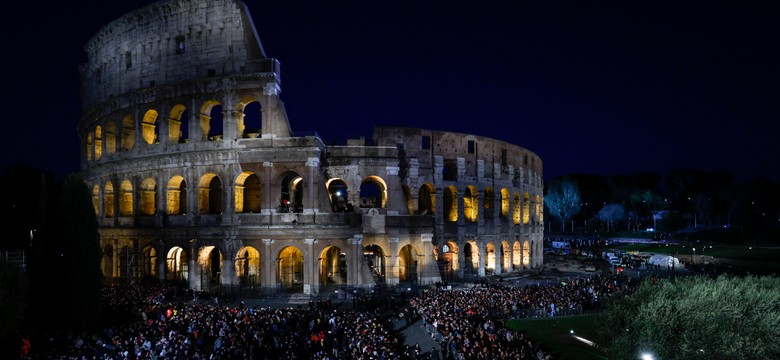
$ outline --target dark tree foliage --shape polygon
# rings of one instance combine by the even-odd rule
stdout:
[[[648,279],[631,295],[614,301],[602,315],[602,338],[611,340],[607,347],[611,359],[638,359],[642,353],[652,353],[655,358],[668,360],[683,359],[780,359],[780,326],[780,277],[730,277],[725,275],[715,279],[704,277],[690,277],[679,280],[663,280],[657,283]]]
[[[100,266],[101,253],[99,243],[98,224],[91,199],[90,191],[79,175],[69,175],[64,179],[60,199],[58,224],[59,232],[56,240],[62,243],[62,273],[65,277],[61,280],[66,284],[65,297],[60,300],[66,303],[69,321],[74,330],[83,330],[95,328],[98,324],[102,307],[101,293],[102,277]]]
[[[27,278],[18,266],[0,261],[0,320],[0,339],[8,338],[18,330],[22,328],[27,302]]]

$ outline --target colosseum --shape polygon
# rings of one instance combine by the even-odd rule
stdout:
[[[543,203],[542,161],[536,154],[519,146],[482,136],[417,128],[376,127],[371,138],[352,139],[338,145],[327,144],[315,133],[293,132],[281,98],[280,61],[267,57],[246,5],[239,0],[164,0],[136,10],[109,23],[86,43],[87,61],[81,66],[83,113],[77,128],[81,143],[81,170],[90,189],[100,228],[103,274],[108,282],[149,280],[176,283],[200,290],[236,289],[266,293],[280,292],[318,294],[342,287],[365,289],[378,285],[432,284],[442,280],[469,281],[491,274],[528,271],[542,265]]]

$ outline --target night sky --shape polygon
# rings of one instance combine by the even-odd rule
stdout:
[[[294,131],[316,130],[326,141],[339,142],[359,136],[370,137],[374,125],[415,127],[461,132],[490,137],[521,145],[542,157],[546,179],[575,172],[606,175],[665,171],[684,167],[733,172],[740,181],[763,176],[780,183],[780,69],[780,18],[770,2],[621,2],[487,1],[476,2],[391,0],[274,1],[246,1],[267,54],[282,63],[282,97]],[[18,162],[62,175],[79,169],[76,124],[81,114],[77,66],[87,61],[82,46],[108,22],[152,1],[88,1],[71,5],[61,0],[45,7],[39,2],[24,2],[3,21],[5,71],[2,89],[5,108],[2,168]]]

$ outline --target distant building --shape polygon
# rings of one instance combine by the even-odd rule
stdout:
[[[195,289],[253,288],[268,292],[283,291],[315,294],[333,286],[369,287],[379,283],[433,283],[442,279],[467,279],[491,273],[521,271],[542,265],[542,160],[527,149],[501,141],[473,135],[421,129],[376,127],[370,146],[364,139],[349,140],[348,146],[326,146],[318,135],[293,133],[280,95],[280,62],[266,56],[246,6],[238,0],[170,0],[140,8],[108,24],[86,43],[87,61],[82,67],[83,115],[79,122],[82,171],[93,195],[93,203],[99,219],[104,274],[109,281],[148,279],[185,283]]]

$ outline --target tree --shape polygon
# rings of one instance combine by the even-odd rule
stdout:
[[[18,266],[0,260],[0,320],[0,339],[3,339],[13,334],[13,332],[20,329],[24,320],[24,316],[27,303],[27,279],[25,275]]]
[[[776,341],[780,334],[780,277],[731,277],[725,275],[713,280],[705,277],[690,277],[676,281],[666,280],[656,283],[648,279],[632,295],[618,299],[609,305],[602,315],[602,338],[611,340],[606,346],[611,358],[626,359],[638,358],[640,353],[649,352],[661,359],[757,359],[780,358],[780,342]]]
[[[101,252],[99,242],[98,224],[91,198],[90,191],[79,175],[72,174],[67,176],[63,181],[59,212],[59,238],[63,245],[62,253],[65,279],[62,280],[67,283],[67,298],[63,299],[67,306],[70,316],[70,323],[75,330],[84,330],[93,328],[98,325],[102,304],[101,294],[102,280],[102,273],[100,267]]]
[[[581,204],[580,193],[575,182],[567,178],[553,182],[548,189],[544,202],[548,209],[551,215],[557,218],[561,221],[561,232],[565,231],[565,223],[580,211]]]
[[[614,228],[614,223],[619,222],[625,218],[625,209],[623,205],[619,204],[607,204],[597,213],[596,217],[603,222],[607,223],[607,232]]]

